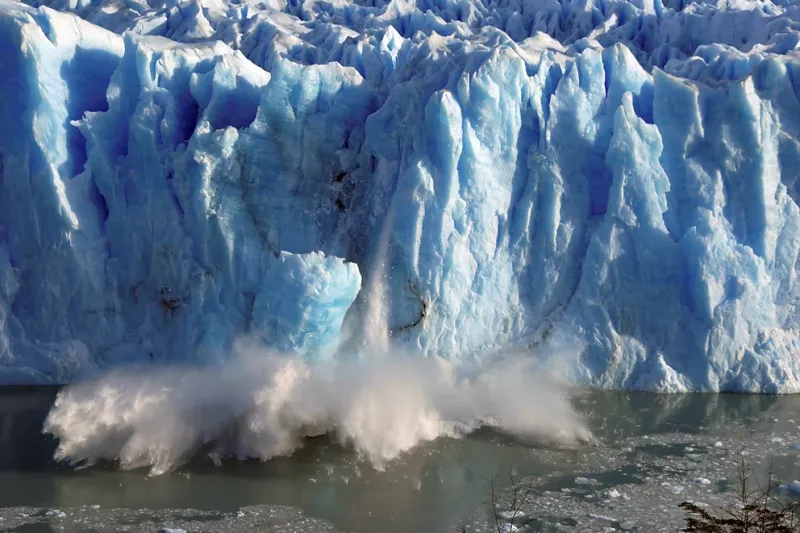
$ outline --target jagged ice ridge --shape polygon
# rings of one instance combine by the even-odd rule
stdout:
[[[567,339],[580,344],[580,355],[565,362],[570,377],[600,387],[672,391],[799,392],[800,110],[800,6],[790,1],[440,0],[394,1],[42,0],[29,5],[0,0],[0,383],[61,383],[130,362],[223,362],[237,336],[248,335],[279,351],[299,352],[310,360],[331,358],[341,344],[356,337],[374,286],[384,289],[392,343],[421,355],[436,354],[468,365],[506,347],[531,351]]]

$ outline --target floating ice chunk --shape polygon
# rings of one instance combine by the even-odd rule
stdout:
[[[800,495],[800,481],[794,479],[794,481],[784,484],[779,485],[779,489],[785,492],[788,492],[793,494]]]
[[[589,514],[590,517],[594,519],[603,521],[608,522],[616,522],[619,521],[615,518],[606,515],[594,514]]]
[[[684,487],[683,486],[671,484],[670,482],[663,482],[662,485],[666,490],[674,494],[679,494],[684,491]]]
[[[526,517],[526,514],[521,511],[501,511],[497,514],[503,519],[513,522],[517,521],[522,520]]]

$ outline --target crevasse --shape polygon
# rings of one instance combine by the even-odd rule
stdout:
[[[246,334],[279,351],[301,352],[309,359],[328,358],[357,329],[375,272],[383,273],[392,343],[421,355],[437,354],[467,364],[501,349],[531,350],[568,339],[581,347],[578,357],[564,357],[568,373],[578,382],[599,387],[669,391],[800,392],[798,252],[800,248],[800,106],[798,102],[800,7],[788,1],[688,2],[585,0],[298,1],[236,2],[217,0],[103,2],[88,0],[51,0],[30,5],[0,0],[0,383],[62,383],[126,362],[223,362],[234,339]]]

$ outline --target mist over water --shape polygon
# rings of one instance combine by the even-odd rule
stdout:
[[[568,444],[591,440],[591,434],[572,409],[563,383],[552,375],[535,369],[529,357],[509,357],[463,376],[453,364],[439,358],[424,358],[395,354],[377,358],[309,364],[301,358],[269,353],[250,342],[240,342],[231,360],[221,367],[176,367],[118,370],[92,381],[71,385],[62,390],[45,422],[43,430],[61,440],[55,458],[78,465],[118,459],[123,469],[149,467],[154,475],[176,468],[201,452],[215,458],[226,456],[265,459],[293,453],[306,437],[328,434],[379,468],[419,443],[445,436],[460,437],[484,425],[533,442]]]
[[[466,373],[447,360],[408,355],[391,349],[384,278],[395,209],[391,206],[382,229],[370,280],[356,357],[340,350],[332,361],[309,363],[298,355],[274,354],[253,340],[243,340],[236,344],[233,356],[222,365],[211,367],[174,366],[119,370],[91,381],[68,386],[60,393],[44,424],[44,431],[60,439],[55,458],[75,464],[91,464],[99,460],[118,460],[124,469],[149,467],[154,475],[174,469],[200,453],[208,453],[215,461],[224,456],[265,459],[293,453],[307,437],[328,434],[379,468],[419,443],[445,436],[458,438],[484,425],[530,441],[569,444],[592,440],[591,434],[573,410],[567,395],[568,388],[555,371],[543,370],[529,354],[495,358],[486,366]]]

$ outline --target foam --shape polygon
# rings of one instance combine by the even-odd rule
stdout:
[[[569,445],[592,440],[591,434],[569,403],[566,384],[551,373],[532,367],[529,358],[509,357],[470,375],[460,375],[453,364],[438,358],[427,359],[398,355],[366,358],[359,361],[308,364],[300,357],[267,353],[250,342],[240,342],[236,353],[224,366],[207,368],[177,367],[119,370],[91,381],[69,386],[60,392],[43,428],[60,440],[55,457],[77,465],[119,459],[122,469],[149,468],[154,475],[176,468],[202,451],[217,459],[224,456],[265,459],[290,454],[303,444],[303,438],[325,434],[353,449],[378,469],[420,443],[443,437],[459,437],[485,425],[530,442]]]

